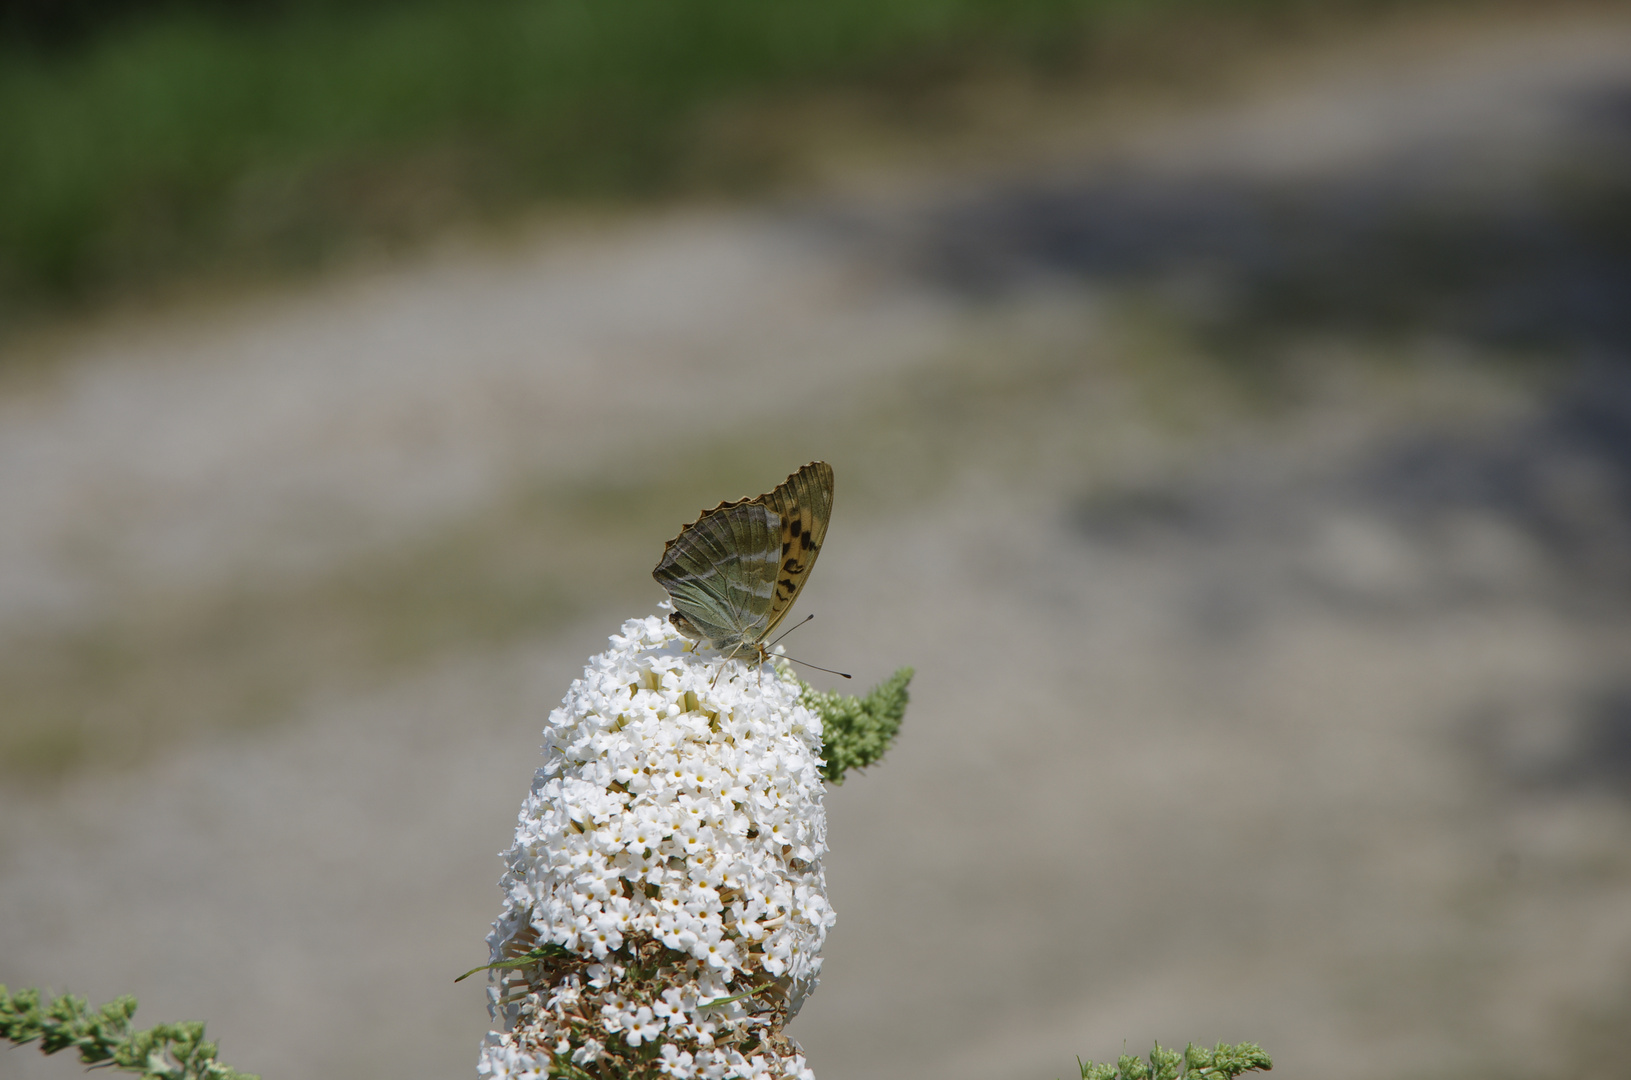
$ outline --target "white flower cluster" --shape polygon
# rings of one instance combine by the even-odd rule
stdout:
[[[664,618],[630,619],[573,684],[545,730],[544,759],[523,807],[503,880],[507,904],[488,939],[495,962],[552,943],[568,958],[548,985],[524,985],[511,995],[502,981],[490,990],[503,1030],[488,1034],[477,1069],[480,1077],[546,1077],[558,1061],[582,1068],[612,1053],[641,1064],[637,1072],[709,1080],[814,1080],[779,1028],[815,986],[825,934],[835,917],[827,902],[821,861],[825,848],[820,718],[801,703],[798,682],[764,666],[697,658]]]

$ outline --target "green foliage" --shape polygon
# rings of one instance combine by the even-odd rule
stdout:
[[[449,217],[523,203],[536,197],[639,197],[695,184],[734,187],[761,181],[780,167],[774,129],[753,128],[729,137],[743,104],[781,95],[837,89],[900,103],[973,71],[1016,68],[1048,73],[1081,65],[1095,37],[1137,12],[1223,8],[1246,16],[1306,0],[926,0],[396,0],[392,3],[311,1],[274,4],[160,4],[58,47],[0,36],[0,302],[71,296],[162,272],[196,272],[224,264],[299,267],[351,236],[389,241]]]
[[[216,247],[297,264],[319,254],[330,233],[392,234],[437,214],[542,195],[618,197],[671,189],[686,169],[700,111],[750,92],[866,77],[894,59],[927,58],[1009,38],[1021,50],[1110,0],[772,0],[482,0],[404,0],[389,4],[300,4],[252,14],[170,5],[64,50],[0,41],[0,287],[63,295],[160,265],[186,267]]]
[[[89,1066],[111,1067],[139,1074],[147,1080],[259,1080],[255,1075],[240,1073],[215,1059],[216,1045],[204,1040],[204,1024],[196,1021],[157,1025],[147,1030],[134,1030],[131,1021],[138,1004],[134,996],[125,995],[93,1011],[84,999],[66,993],[45,1002],[37,990],[24,988],[12,994],[0,983],[0,1036],[18,1046],[39,1040],[41,1052],[50,1055],[69,1048],[78,1050],[81,1061]]]
[[[824,760],[823,777],[830,782],[841,785],[847,770],[865,768],[880,760],[891,744],[902,723],[909,698],[907,687],[914,673],[912,668],[902,668],[863,698],[815,690],[804,683],[803,702],[822,717],[824,734],[822,753]]]
[[[1183,1052],[1164,1048],[1156,1043],[1147,1061],[1131,1055],[1122,1055],[1114,1066],[1078,1060],[1081,1080],[1224,1080],[1230,1080],[1246,1072],[1273,1069],[1270,1057],[1256,1043],[1220,1044],[1210,1050],[1190,1043]]]
[[[474,968],[455,978],[454,983],[460,982],[481,971],[520,969],[551,960],[562,960],[571,959],[574,954],[563,946],[553,943],[545,943],[519,956],[510,959],[502,960]]]

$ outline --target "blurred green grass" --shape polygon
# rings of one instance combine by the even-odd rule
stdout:
[[[1357,0],[685,0],[291,0],[272,5],[136,7],[63,43],[12,32],[0,42],[0,320],[170,277],[306,267],[355,238],[388,245],[443,223],[552,198],[610,200],[653,197],[700,185],[716,189],[760,183],[776,169],[775,150],[706,136],[708,119],[733,105],[837,88],[896,100],[994,68],[1046,75],[1076,71],[1089,62],[1095,39],[1131,21],[1178,14],[1239,17],[1379,6]]]

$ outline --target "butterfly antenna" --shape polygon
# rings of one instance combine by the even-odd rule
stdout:
[[[784,655],[783,658],[806,667],[832,674],[838,675],[846,679],[852,679],[851,675],[843,672],[825,668],[812,664]]]
[[[766,648],[767,651],[772,648],[784,638],[797,629],[808,623],[816,616],[812,613],[799,623],[791,627],[779,635]]]

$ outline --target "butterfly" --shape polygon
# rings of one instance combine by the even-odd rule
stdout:
[[[751,653],[761,663],[769,657],[765,641],[792,606],[809,575],[825,537],[833,500],[833,471],[827,463],[818,461],[804,465],[770,493],[721,504],[704,512],[668,543],[652,575],[668,592],[676,609],[668,618],[684,637],[724,653],[728,658]]]

